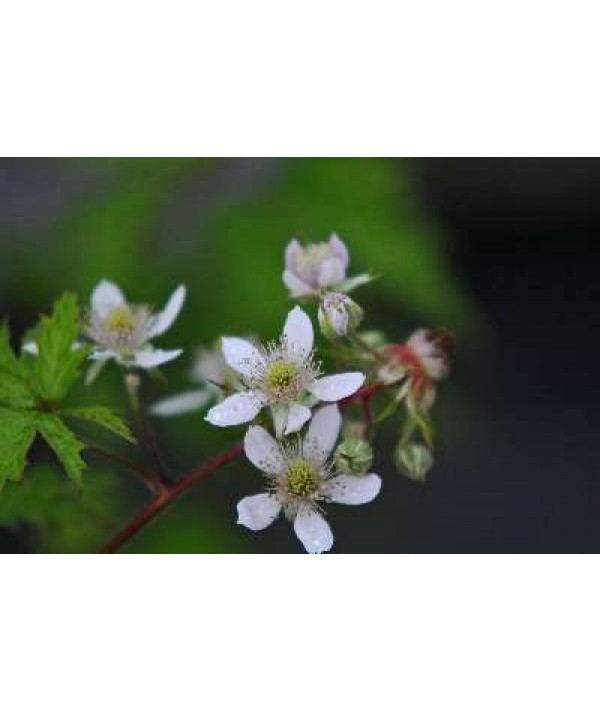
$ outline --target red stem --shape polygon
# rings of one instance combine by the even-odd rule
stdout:
[[[160,494],[150,501],[141,513],[137,516],[118,534],[100,549],[99,553],[112,553],[131,538],[144,526],[188,489],[240,455],[244,449],[242,443],[238,443],[226,451],[208,460],[173,484],[168,485]]]
[[[241,455],[243,451],[243,443],[240,442],[224,452],[208,460],[173,484],[164,482],[164,489],[153,498],[140,513],[126,525],[124,529],[98,550],[99,553],[112,553],[116,551],[157,515],[166,508],[182,494],[197,483],[206,478],[218,469]],[[365,408],[365,404],[370,409],[370,399],[386,387],[382,383],[377,383],[370,386],[364,386],[355,393],[339,403],[342,408],[358,402]]]

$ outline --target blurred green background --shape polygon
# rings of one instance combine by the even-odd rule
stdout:
[[[353,273],[372,269],[382,277],[356,295],[367,310],[367,327],[384,329],[391,340],[402,340],[415,325],[444,325],[456,331],[460,341],[481,343],[484,332],[478,308],[453,267],[451,245],[439,223],[424,209],[414,181],[414,166],[408,161],[377,159],[82,159],[49,161],[6,161],[0,208],[0,276],[2,307],[17,334],[27,329],[64,289],[75,290],[85,304],[94,285],[103,277],[119,283],[131,300],[161,306],[178,283],[186,283],[189,297],[178,323],[159,341],[159,347],[185,347],[185,356],[164,368],[169,388],[153,383],[144,389],[148,402],[188,388],[194,347],[211,344],[222,333],[254,333],[270,339],[278,334],[290,304],[281,280],[284,247],[293,235],[304,241],[320,241],[336,230],[350,247]],[[0,497],[0,522],[4,547],[9,550],[89,551],[101,542],[142,506],[149,495],[124,473],[92,457],[82,498],[77,497],[41,447],[23,485],[7,487]],[[235,526],[235,503],[241,497],[260,490],[260,475],[241,461],[230,465],[181,499],[128,545],[127,552],[232,552],[299,551],[299,545],[284,521],[258,535]],[[394,471],[390,453],[398,427],[386,424],[379,440],[377,464],[386,481],[379,501],[358,511],[331,510],[337,551],[402,549],[402,509],[424,494]],[[242,431],[213,429],[200,414],[155,422],[173,472],[180,473],[238,439]],[[445,448],[465,435],[456,423],[469,406],[452,380],[442,391],[436,414]],[[127,410],[117,367],[108,367],[94,386],[93,400]],[[81,387],[80,400],[91,397]]]

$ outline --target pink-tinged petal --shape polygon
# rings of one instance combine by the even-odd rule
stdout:
[[[113,309],[125,304],[125,298],[120,288],[113,283],[107,280],[102,280],[95,288],[92,293],[91,300],[91,309],[93,313],[102,318],[108,314]]]
[[[262,407],[262,401],[252,393],[238,393],[227,398],[221,403],[211,408],[207,414],[206,419],[211,424],[221,427],[232,426],[246,423],[252,421],[258,414]]]
[[[166,332],[172,325],[182,309],[186,295],[186,286],[180,285],[170,297],[165,307],[161,312],[157,314],[148,332],[148,337],[151,338],[158,336]]]
[[[347,248],[345,244],[339,237],[335,232],[330,236],[329,244],[334,254],[341,260],[345,272],[348,268],[350,261],[349,253]]]
[[[249,377],[255,372],[257,367],[264,365],[264,359],[256,347],[244,339],[225,337],[222,340],[222,350],[225,360],[230,367],[242,376]]]
[[[330,405],[318,409],[313,415],[304,444],[304,450],[305,454],[314,458],[318,461],[323,462],[328,458],[334,447],[338,439],[342,423],[342,419],[337,405]]]
[[[159,401],[150,408],[150,414],[161,417],[169,417],[192,413],[203,409],[213,397],[213,393],[206,389],[185,392]]]
[[[244,440],[244,450],[247,457],[255,467],[268,474],[275,475],[281,473],[285,467],[285,462],[281,448],[276,440],[261,426],[254,426],[249,428]]]
[[[319,267],[317,280],[319,287],[328,287],[337,285],[345,279],[346,271],[340,259],[334,256],[323,261]]]
[[[289,270],[285,270],[283,274],[283,279],[284,285],[289,289],[291,298],[298,298],[312,294],[314,290],[311,286],[304,281]]]
[[[312,509],[308,506],[301,506],[299,509],[294,521],[294,531],[308,553],[322,553],[328,551],[332,548],[334,540],[331,528],[323,516]]]
[[[426,329],[418,329],[412,333],[412,334],[405,344],[411,350],[420,358],[428,356],[433,354],[435,349],[431,340],[429,337],[430,331]]]
[[[323,485],[323,492],[331,502],[349,505],[359,505],[367,503],[373,500],[379,494],[381,487],[381,478],[376,474],[369,474],[358,476],[341,474],[330,479]]]
[[[361,373],[357,372],[351,372],[342,374],[327,376],[317,379],[309,389],[312,394],[320,400],[326,402],[336,402],[353,394],[362,386],[365,380],[365,376]]]
[[[296,307],[289,312],[283,331],[283,339],[291,350],[300,355],[305,357],[309,355],[313,348],[314,336],[312,324],[307,314],[300,308],[300,307]]]
[[[286,269],[292,271],[296,271],[296,267],[299,259],[303,253],[303,248],[299,243],[294,237],[288,244],[286,248],[285,255],[285,263]]]
[[[311,410],[307,407],[300,405],[294,404],[289,407],[289,411],[285,431],[285,435],[289,435],[298,432],[311,417]]]
[[[151,369],[157,367],[173,360],[179,356],[183,352],[181,349],[169,350],[163,350],[158,349],[154,350],[143,350],[136,353],[132,364],[136,367],[144,369]]]
[[[275,496],[264,493],[247,497],[239,501],[237,506],[238,516],[238,523],[253,531],[257,531],[262,530],[267,527],[276,519],[280,512],[281,506]]]

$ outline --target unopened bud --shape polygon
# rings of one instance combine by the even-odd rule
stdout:
[[[323,335],[329,339],[334,339],[348,334],[354,332],[362,320],[363,314],[363,309],[349,297],[343,294],[332,292],[324,295],[320,302],[318,316],[319,322]]]
[[[335,454],[335,460],[336,470],[341,473],[348,474],[362,474],[367,473],[371,466],[373,459],[373,450],[369,443],[360,439],[344,439],[337,448]]]
[[[422,444],[414,443],[409,442],[398,446],[395,452],[395,458],[396,464],[401,471],[410,479],[421,483],[425,482],[427,474],[434,464],[434,458],[430,449],[426,446]]]

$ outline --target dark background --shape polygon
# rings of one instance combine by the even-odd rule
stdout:
[[[599,295],[597,234],[600,227],[600,162],[594,160],[464,159],[383,160],[371,159],[229,159],[220,161],[61,160],[0,160],[0,305],[16,331],[21,333],[63,288],[75,288],[85,301],[91,287],[103,276],[119,281],[134,300],[163,300],[179,280],[194,290],[181,323],[163,343],[167,347],[207,344],[222,332],[277,334],[289,304],[279,283],[283,247],[295,232],[316,242],[336,228],[350,245],[358,271],[371,267],[385,275],[364,300],[372,323],[399,341],[417,324],[451,326],[459,335],[456,373],[442,388],[435,414],[441,441],[438,461],[425,488],[404,479],[392,468],[390,452],[398,432],[386,425],[379,434],[377,470],[385,477],[381,499],[360,509],[337,507],[332,515],[337,552],[599,552],[600,479],[597,475],[595,385]],[[235,527],[235,501],[260,489],[260,481],[239,463],[222,472],[167,513],[126,550],[177,552],[296,552],[299,547],[285,521],[255,535]],[[110,491],[91,483],[83,511],[77,500],[54,516],[52,496],[31,517],[6,489],[0,496],[0,547],[5,551],[89,551],[143,504],[146,495],[118,474],[96,468],[89,481],[112,481]],[[235,439],[238,433],[208,432],[200,416],[157,424],[178,471]],[[56,476],[46,453],[39,450],[28,478]],[[108,403],[120,398],[118,375],[112,372],[100,386]],[[186,362],[169,371],[173,392],[186,388]]]

